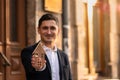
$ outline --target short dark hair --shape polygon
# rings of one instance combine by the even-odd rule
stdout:
[[[58,26],[58,18],[55,16],[51,14],[45,14],[39,19],[38,26],[39,27],[40,27],[43,21],[48,20],[54,20]]]

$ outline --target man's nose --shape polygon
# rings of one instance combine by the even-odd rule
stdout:
[[[51,34],[51,30],[49,28],[48,30],[48,34]]]

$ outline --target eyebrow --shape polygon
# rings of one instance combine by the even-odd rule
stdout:
[[[51,26],[50,25],[50,29],[56,29],[56,27],[55,26]],[[49,28],[48,26],[42,26],[44,27],[41,27],[45,29],[46,27],[46,29]]]

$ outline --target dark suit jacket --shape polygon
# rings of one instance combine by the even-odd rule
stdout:
[[[26,74],[26,80],[52,80],[51,75],[51,69],[49,61],[46,55],[45,57],[46,61],[47,61],[45,70],[41,71],[34,71],[36,70],[32,67],[31,62],[32,53],[37,45],[39,43],[37,43],[34,45],[23,49],[21,53],[21,57],[22,63],[24,67]],[[60,75],[60,80],[72,80],[71,75],[70,67],[67,55],[62,51],[58,49],[57,52],[59,61],[59,65],[60,71],[59,69],[60,73],[59,71]]]

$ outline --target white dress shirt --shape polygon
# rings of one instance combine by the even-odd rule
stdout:
[[[52,74],[52,80],[60,80],[59,69],[59,64],[57,52],[57,47],[53,48],[55,49],[53,51],[52,49],[45,46],[43,46],[43,48],[45,51],[47,56],[50,63]]]

